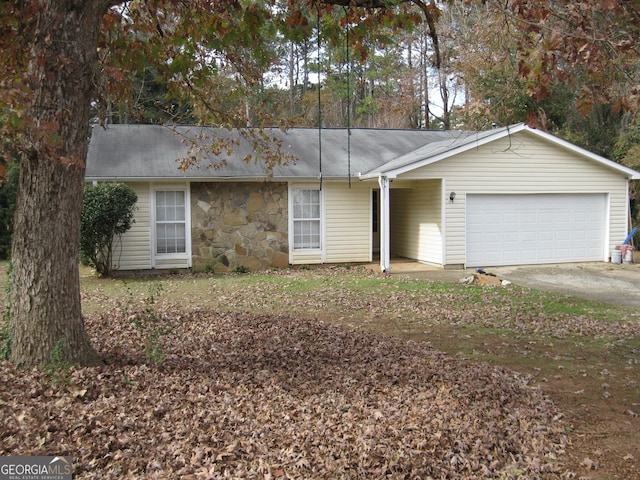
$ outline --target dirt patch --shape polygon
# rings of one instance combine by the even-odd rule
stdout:
[[[640,424],[638,420],[640,393],[638,382],[638,347],[621,341],[604,356],[572,339],[562,339],[504,338],[498,334],[465,339],[467,352],[464,356],[506,366],[531,378],[532,385],[537,386],[549,396],[564,414],[570,441],[564,467],[578,478],[601,480],[618,479],[623,480],[637,478],[640,465]],[[437,338],[430,334],[432,345],[454,353],[459,347],[450,336],[442,335]]]
[[[453,329],[440,326],[431,326],[426,331],[418,326],[405,324],[388,325],[368,324],[366,328],[382,331],[409,339],[423,341],[459,360],[468,361],[481,361],[503,366],[529,379],[530,385],[546,393],[562,413],[569,442],[565,454],[561,459],[563,475],[556,477],[597,480],[628,480],[637,478],[640,467],[640,423],[638,419],[640,394],[638,382],[638,361],[640,350],[637,346],[619,344],[617,356],[595,356],[590,348],[581,347],[574,342],[561,339],[534,339],[530,337],[508,338],[498,333],[477,334],[464,328]]]

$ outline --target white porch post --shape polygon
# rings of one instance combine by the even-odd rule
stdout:
[[[390,208],[389,193],[389,179],[385,176],[379,176],[378,178],[380,189],[380,264],[382,272],[390,272]]]

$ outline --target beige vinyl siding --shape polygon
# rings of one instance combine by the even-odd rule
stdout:
[[[511,136],[401,175],[402,179],[433,178],[446,178],[446,191],[455,191],[457,195],[454,202],[445,204],[446,222],[446,265],[465,265],[465,195],[471,193],[515,194],[520,193],[609,193],[609,227],[608,246],[613,248],[625,239],[627,228],[627,212],[626,181],[623,175],[567,149],[549,143],[526,132],[520,132]]]
[[[188,261],[185,259],[166,259],[156,258],[156,262],[155,269],[185,269],[189,268]]]
[[[327,182],[324,187],[325,193],[325,259],[327,263],[364,262],[370,262],[372,258],[372,241],[371,237],[372,225],[371,211],[372,205],[372,193],[370,184],[366,184],[353,180],[349,189],[348,182]]]
[[[293,265],[302,265],[319,264],[323,263],[323,257],[321,252],[316,251],[310,252],[306,252],[303,250],[299,250],[297,251],[293,251],[291,256]]]
[[[293,264],[345,263],[350,262],[370,262],[372,257],[371,248],[371,231],[372,227],[371,212],[371,185],[362,183],[354,180],[349,188],[348,182],[324,182],[322,186],[322,203],[321,250],[294,250],[291,245],[291,260]],[[317,185],[292,184],[291,189],[296,188],[317,187]]]
[[[128,183],[135,191],[138,197],[132,228],[122,236],[122,239],[114,250],[113,263],[120,270],[144,270],[151,269],[151,256],[152,252],[151,237],[151,219],[150,204],[151,187],[149,183]],[[155,269],[188,268],[188,259],[170,259],[156,258]],[[179,186],[185,186],[182,182]]]
[[[390,238],[390,250],[391,254],[413,259],[428,263],[441,264],[443,259],[442,249],[441,180],[426,180],[413,183],[412,188],[392,188],[390,192],[391,213],[390,224],[391,233]]]
[[[128,270],[149,269],[151,265],[150,232],[149,197],[149,187],[148,183],[128,183],[135,191],[138,197],[134,217],[134,222],[130,230],[124,233],[120,241],[116,241],[114,248],[113,259],[113,264],[116,269],[123,270]]]

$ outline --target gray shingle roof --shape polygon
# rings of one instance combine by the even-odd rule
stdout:
[[[88,154],[86,176],[88,180],[114,179],[129,180],[165,179],[263,178],[269,174],[263,162],[247,162],[243,160],[247,154],[255,154],[253,144],[245,139],[236,131],[195,126],[117,125],[105,127],[94,126]],[[390,162],[396,166],[422,158],[432,149],[446,149],[469,137],[473,132],[409,130],[359,129],[348,129],[331,129],[293,128],[284,132],[278,129],[266,129],[266,133],[281,142],[282,151],[292,154],[298,159],[293,164],[274,167],[273,178],[318,178],[320,168],[319,135],[322,141],[322,173],[324,178],[346,178],[349,172],[354,176],[378,170]],[[200,168],[190,168],[185,171],[180,170],[177,160],[191,155],[190,149],[194,141],[202,146],[198,151],[204,157]],[[214,137],[232,139],[238,142],[229,156],[223,148],[221,155],[203,154]],[[209,163],[218,163],[224,159],[227,163],[219,169],[205,168]]]
[[[350,173],[352,177],[375,178],[378,174],[393,175],[404,170],[430,163],[481,144],[522,130],[620,172],[629,178],[640,179],[640,173],[580,148],[556,137],[520,124],[481,132],[374,129],[330,129],[294,128],[284,131],[277,129],[265,129],[264,133],[281,145],[281,151],[294,157],[296,161],[273,168],[273,179],[318,179],[321,164],[323,179],[346,179]],[[88,152],[86,180],[134,180],[187,179],[197,180],[216,179],[262,179],[269,176],[269,172],[261,158],[266,143],[257,129],[244,130],[261,140],[257,151],[255,143],[240,135],[239,131],[196,126],[129,125],[117,124],[106,128],[94,126]],[[210,145],[215,145],[215,137],[234,141],[232,153],[220,148],[218,155],[211,153]],[[180,169],[178,160],[195,154],[202,158],[199,168]],[[225,160],[225,164],[216,169],[205,166]],[[244,161],[247,155],[253,155],[258,161]],[[198,145],[196,152],[192,151],[193,145]],[[321,137],[321,156],[319,145]]]
[[[371,173],[379,171],[383,172],[387,172],[391,171],[436,157],[454,150],[479,141],[486,137],[494,135],[503,129],[498,130],[494,130],[478,132],[464,131],[451,131],[451,137],[434,141],[393,159],[381,165],[379,170],[375,170],[366,173]]]

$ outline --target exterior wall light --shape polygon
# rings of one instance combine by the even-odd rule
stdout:
[[[449,199],[451,203],[453,203],[456,196],[456,194],[453,190],[450,194]]]

